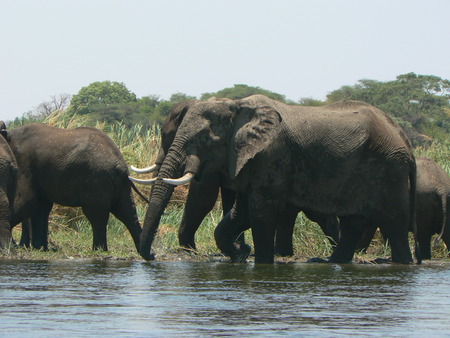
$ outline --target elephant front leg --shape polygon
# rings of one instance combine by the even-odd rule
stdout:
[[[204,218],[213,208],[217,200],[219,189],[219,174],[209,175],[204,177],[199,181],[192,181],[189,188],[189,192],[178,234],[179,242],[180,246],[187,248],[196,249],[195,238],[195,234]]]
[[[249,200],[249,215],[255,249],[255,263],[274,263],[274,243],[277,220],[277,209],[278,201],[275,199],[271,199],[263,198],[263,195],[253,194]]]
[[[293,247],[293,232],[296,219],[300,209],[290,204],[286,206],[284,211],[280,214],[278,218],[276,230],[275,245],[275,253],[280,256],[284,257],[289,256],[293,256],[294,252]]]
[[[251,248],[245,244],[236,243],[235,240],[240,234],[249,228],[249,223],[246,199],[242,196],[238,196],[233,207],[223,218],[216,228],[214,233],[217,246],[221,251],[223,253],[231,258],[232,262],[244,262],[250,254]]]

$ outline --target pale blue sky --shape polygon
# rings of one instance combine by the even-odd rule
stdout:
[[[155,94],[165,99],[174,93],[181,92],[198,97],[205,92],[212,92],[241,83],[264,88],[285,95],[288,99],[297,100],[303,97],[322,99],[330,92],[344,85],[352,85],[362,78],[388,81],[403,73],[432,74],[450,80],[450,1],[444,0],[240,0],[145,0],[0,0],[0,119],[9,120],[21,115],[58,94],[76,94],[79,89],[93,82],[106,80],[122,82],[139,97]]]

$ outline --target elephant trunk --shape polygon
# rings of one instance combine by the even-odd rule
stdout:
[[[164,182],[163,179],[177,177],[181,174],[183,166],[185,167],[185,173],[189,172],[195,175],[198,171],[200,163],[197,156],[187,156],[182,146],[172,146],[163,162],[159,171],[157,180],[152,188],[149,205],[145,216],[143,229],[140,240],[140,255],[147,260],[153,260],[154,256],[151,253],[151,247],[158,228],[161,217],[167,205],[174,190],[174,185]]]

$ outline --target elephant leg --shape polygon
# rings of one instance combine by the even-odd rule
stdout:
[[[37,210],[31,218],[31,231],[32,237],[31,239],[32,247],[36,249],[41,249],[48,250],[48,220],[50,212],[53,206],[53,202],[45,199],[38,199],[37,204]]]
[[[294,253],[293,248],[293,234],[296,218],[299,212],[299,208],[294,206],[295,205],[288,204],[283,212],[279,215],[276,228],[275,247],[275,254],[284,257],[289,256],[293,256]]]
[[[339,241],[340,235],[340,228],[339,221],[337,216],[330,216],[307,210],[309,211],[304,211],[305,215],[312,221],[317,223],[321,228],[323,232],[328,239],[334,249]]]
[[[190,185],[189,192],[178,234],[179,242],[180,246],[194,249],[196,248],[195,241],[195,234],[204,218],[213,208],[217,200],[219,189],[219,174],[205,176],[201,181],[192,181]]]
[[[409,224],[404,221],[409,218],[405,217],[392,223],[380,223],[380,229],[383,235],[389,242],[391,247],[392,255],[392,262],[403,264],[409,264],[413,262],[410,246],[409,247],[408,230]]]
[[[371,242],[374,236],[377,229],[377,226],[372,226],[367,229],[364,232],[356,247],[356,251],[359,251],[365,253]]]
[[[0,197],[0,205],[2,210],[0,213],[0,248],[9,248],[12,242],[12,233],[10,224],[9,219],[9,202],[6,196],[2,196],[4,197]]]
[[[109,217],[109,210],[98,206],[83,206],[82,209],[84,214],[87,218],[91,224],[93,231],[93,250],[102,250],[107,251],[107,235],[106,237],[107,229],[107,225]]]
[[[130,194],[122,194],[123,197],[116,207],[111,210],[111,213],[120,221],[126,226],[131,235],[137,250],[139,253],[140,237],[142,231],[137,214],[136,206],[133,199],[130,190]],[[106,238],[105,243],[106,245]]]
[[[432,236],[430,235],[428,236],[422,236],[419,238],[418,239],[420,249],[420,253],[423,260],[430,260],[431,258],[431,240]]]
[[[226,215],[231,209],[232,208],[236,198],[236,192],[230,189],[222,187],[221,185],[221,196],[223,212],[223,215]],[[244,232],[242,232],[236,237],[235,241],[240,244],[245,244],[245,239]]]
[[[369,227],[368,226],[367,220],[360,216],[354,215],[356,216],[344,216],[340,217],[340,238],[339,242],[334,251],[330,257],[328,262],[333,263],[347,263],[352,261],[356,246],[362,235],[365,228]]]
[[[25,219],[27,220],[22,221],[22,228],[21,237],[19,245],[20,247],[24,247],[28,248],[30,247],[31,239],[31,220],[29,219]]]
[[[447,227],[446,230],[444,230],[444,232],[442,236],[442,240],[443,240],[446,246],[448,253],[449,257],[450,255],[450,232]],[[422,252],[422,247],[421,249],[421,254]]]
[[[267,197],[260,193],[253,193],[249,198],[248,206],[249,212],[249,218],[252,231],[252,235],[255,248],[255,263],[274,263],[274,242],[277,223],[277,209],[278,201]]]
[[[251,248],[247,245],[234,242],[238,235],[249,228],[249,220],[247,206],[247,201],[245,197],[240,194],[236,199],[235,203],[232,209],[225,215],[216,228],[214,234],[217,246],[221,252],[230,257],[233,262],[244,262],[250,253]]]

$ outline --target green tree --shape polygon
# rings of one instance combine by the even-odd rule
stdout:
[[[431,75],[418,75],[414,73],[400,75],[393,81],[383,82],[366,79],[360,80],[355,86],[344,86],[330,93],[327,97],[327,103],[348,99],[365,101],[379,108],[387,113],[397,121],[403,127],[414,142],[418,134],[424,133],[432,137],[438,137],[443,134],[450,132],[450,123],[448,123],[448,115],[447,110],[450,106],[450,81]]]
[[[256,94],[261,94],[282,102],[287,102],[285,96],[259,87],[254,87],[243,84],[236,84],[232,87],[226,88],[214,93],[203,93],[201,96],[201,100],[205,100],[212,97],[224,98],[235,99],[240,99]]]
[[[81,88],[77,94],[73,96],[70,102],[69,113],[86,114],[93,113],[97,110],[104,110],[106,106],[116,104],[124,104],[135,102],[137,101],[135,94],[128,90],[128,89],[123,83],[107,81],[100,82],[95,82],[85,87]]]

